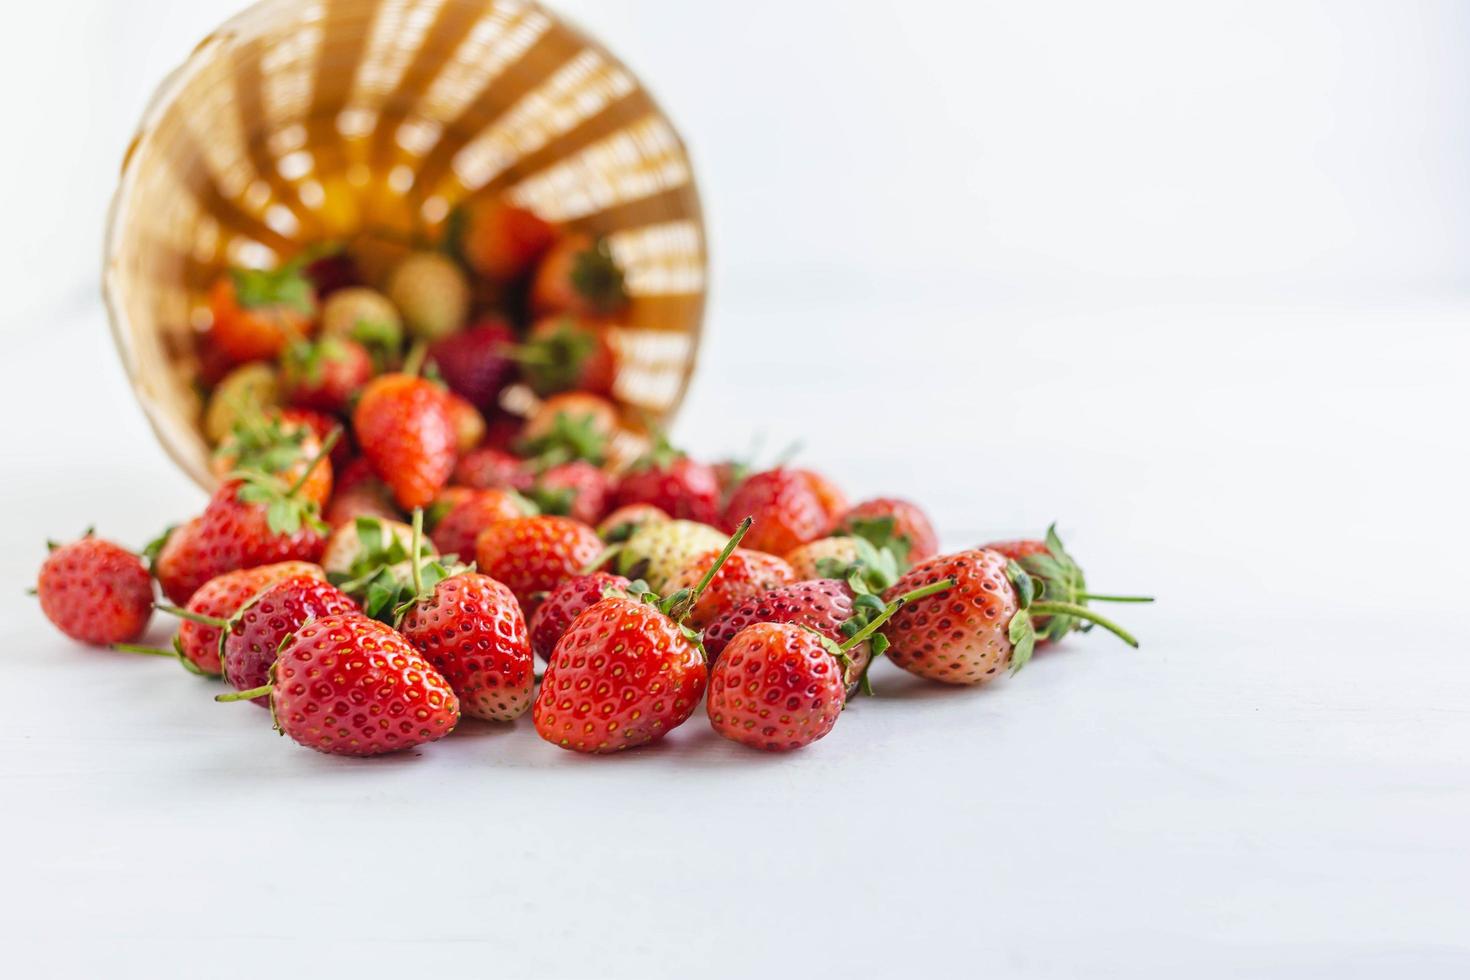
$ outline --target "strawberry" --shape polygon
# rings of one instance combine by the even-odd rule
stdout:
[[[470,302],[469,284],[459,266],[447,256],[432,252],[419,252],[406,257],[395,269],[389,281],[387,295],[400,312],[411,334],[418,338],[432,341],[441,339],[459,331],[464,325]]]
[[[557,642],[576,618],[605,597],[609,590],[626,591],[634,587],[624,576],[601,572],[571,577],[551,591],[543,602],[538,605],[530,621],[530,637],[533,651],[544,660],[549,660]]]
[[[938,539],[931,523],[922,510],[908,501],[892,498],[879,498],[863,502],[845,511],[837,520],[833,533],[853,535],[867,540],[879,548],[889,548],[904,569],[934,556],[938,551]]]
[[[398,504],[406,510],[427,506],[447,481],[455,465],[455,433],[444,391],[426,380],[404,374],[380,375],[364,390],[354,413],[353,422],[358,444],[378,475],[388,484]]]
[[[290,576],[266,587],[228,618],[228,625],[222,629],[218,655],[225,680],[238,690],[245,691],[268,684],[270,668],[283,641],[307,622],[325,616],[356,612],[359,607],[350,597],[314,574]],[[268,696],[255,698],[255,703],[269,707]]]
[[[485,278],[505,282],[519,279],[530,271],[557,240],[556,229],[532,212],[497,200],[476,201],[452,216],[455,220],[450,237],[471,269]]]
[[[495,408],[502,391],[515,377],[515,363],[506,355],[516,340],[509,323],[498,317],[488,317],[466,330],[437,341],[430,347],[428,357],[448,387],[478,409],[486,412]]]
[[[458,697],[464,715],[491,721],[513,721],[530,707],[533,693],[533,661],[526,623],[515,597],[507,587],[486,575],[467,572],[446,577],[412,605],[401,623],[401,632],[447,680]]]
[[[498,521],[527,516],[533,510],[525,500],[512,491],[500,490],[477,490],[462,488],[448,488],[433,509],[440,511],[433,526],[433,541],[442,553],[473,557],[478,536],[485,528]]]
[[[145,556],[150,558],[150,569],[164,595],[175,605],[186,604],[197,587],[213,575],[205,566],[212,560],[199,546],[199,529],[203,522],[201,515],[191,519],[182,525],[168,529],[145,549]]]
[[[451,572],[438,561],[438,554],[432,542],[420,535],[416,547],[414,528],[401,522],[361,517],[356,523],[335,530],[322,561],[330,581],[359,602],[365,615],[391,624],[396,622],[397,611],[421,591],[414,588],[415,555],[421,576],[425,567],[434,574],[434,583]]]
[[[449,412],[455,435],[456,454],[462,456],[476,449],[486,436],[487,426],[484,416],[469,401],[449,391],[446,396]]]
[[[611,395],[617,371],[616,355],[606,328],[594,322],[570,316],[558,316],[541,319],[532,326],[525,343],[508,349],[507,356],[520,366],[521,374],[532,390],[543,397],[574,390],[600,395]]]
[[[670,445],[660,433],[650,452],[635,462],[619,481],[614,500],[614,505],[650,504],[676,518],[711,524],[719,523],[721,508],[721,492],[719,480],[713,467],[694,460]]]
[[[480,489],[503,489],[523,491],[530,489],[535,479],[520,458],[501,450],[489,447],[482,447],[462,456],[455,468],[454,481],[463,486]]]
[[[704,588],[697,604],[692,608],[688,620],[696,630],[702,630],[738,604],[751,596],[790,584],[795,579],[791,567],[781,558],[753,550],[737,549],[726,557],[715,576]],[[693,589],[703,577],[706,571],[720,556],[719,551],[709,551],[694,557],[670,578],[663,588],[670,593],[683,589]]]
[[[314,433],[321,444],[325,444],[329,439],[333,440],[329,457],[332,469],[334,492],[336,485],[336,473],[345,468],[357,459],[350,435],[339,418],[319,411],[297,408],[286,408],[279,412],[284,423],[304,425]]]
[[[388,298],[375,290],[359,287],[349,287],[336,292],[326,302],[322,311],[322,334],[324,338],[356,342],[371,351],[378,363],[390,361],[398,355],[403,341],[403,326],[399,311]]]
[[[824,574],[822,570],[824,563],[850,564],[858,559],[858,538],[847,536],[823,537],[796,548],[784,556],[793,571],[796,581],[801,581],[844,576]]]
[[[603,544],[591,528],[577,521],[557,516],[535,516],[499,521],[486,527],[476,540],[477,569],[510,587],[527,615],[534,612],[540,596],[576,575],[603,552]]]
[[[221,701],[249,700],[267,695],[278,729],[300,744],[325,753],[350,756],[371,756],[408,749],[444,737],[459,723],[459,703],[449,684],[410,643],[393,628],[359,614],[348,613],[315,619],[299,629],[280,652],[271,671],[272,682],[255,689],[218,696]]]
[[[997,551],[977,549],[932,558],[915,566],[886,592],[885,596],[903,593],[951,579],[957,584],[925,599],[914,601],[895,615],[882,632],[890,644],[889,655],[895,664],[920,676],[950,684],[983,684],[993,680],[1006,665],[1016,672],[1029,660],[1037,639],[1033,617],[1052,615],[1087,620],[1112,631],[1132,647],[1138,642],[1126,631],[1082,605],[1062,601],[1036,600],[1033,579],[1016,563]]]
[[[834,642],[813,631],[785,624],[761,623],[746,628],[735,637],[711,672],[707,710],[713,729],[726,738],[764,751],[787,751],[803,747],[825,737],[835,725],[846,703],[846,654]]]
[[[597,531],[604,541],[615,543],[626,541],[638,528],[646,524],[671,520],[670,516],[660,508],[646,504],[632,504],[618,507],[606,516],[597,527]]]
[[[606,458],[608,443],[619,428],[617,409],[610,402],[598,396],[577,392],[555,396],[545,401],[526,423],[518,448],[524,455],[536,457],[542,466],[549,466],[581,458],[600,465]]]
[[[542,738],[565,749],[589,753],[611,753],[658,741],[693,715],[707,682],[707,664],[697,636],[683,623],[725,558],[736,549],[750,525],[741,525],[725,546],[724,552],[693,590],[683,590],[660,601],[614,596],[604,598],[578,615],[553,649],[533,713],[535,727]]]
[[[210,334],[212,343],[237,363],[275,359],[292,342],[308,335],[316,312],[316,301],[310,282],[302,275],[298,266],[293,263],[276,270],[232,269],[215,283],[209,294],[212,323]]]
[[[642,579],[656,592],[662,592],[669,580],[696,556],[722,546],[727,537],[715,528],[691,521],[674,520],[644,524],[631,534],[618,554],[619,570],[628,577]]]
[[[242,417],[270,412],[280,401],[278,370],[268,364],[256,362],[237,367],[215,385],[210,395],[203,419],[204,433],[212,445],[217,445],[226,439],[236,427]]]
[[[314,342],[298,341],[287,348],[282,358],[281,380],[286,400],[294,406],[329,413],[343,413],[355,393],[370,380],[374,373],[374,364],[368,349],[357,341],[328,336]]]
[[[286,486],[296,486],[299,497],[319,507],[331,497],[334,470],[326,457],[341,441],[340,426],[333,422],[326,438],[318,437],[313,418],[295,410],[240,416],[232,433],[216,449],[212,462],[213,471],[223,480],[242,471],[274,478]]]
[[[320,566],[300,561],[287,561],[220,574],[197,589],[185,608],[166,606],[159,607],[183,619],[174,641],[172,655],[176,655],[184,666],[195,673],[217,676],[222,672],[220,645],[221,631],[228,627],[230,618],[258,594],[276,583],[292,578],[326,579]],[[123,645],[121,648],[144,653],[157,653],[161,651]]]
[[[1088,591],[1083,571],[1066,551],[1052,523],[1046,533],[1045,540],[1025,539],[992,543],[982,547],[1000,553],[1021,566],[1033,579],[1038,597],[1082,605],[1092,601],[1139,603],[1153,602],[1152,597],[1095,594]],[[1033,616],[1033,623],[1040,645],[1059,640],[1069,632],[1091,628],[1073,616],[1062,615],[1053,617]]]
[[[816,496],[828,518],[830,523],[836,521],[838,517],[849,509],[849,501],[845,494],[836,484],[817,472],[807,469],[793,470],[805,479],[809,487]]]
[[[563,237],[546,254],[538,267],[531,287],[530,302],[533,312],[538,315],[569,313],[590,317],[609,316],[623,311],[629,302],[623,272],[605,241],[580,234]]]
[[[604,471],[586,460],[575,460],[545,469],[527,494],[543,513],[567,516],[589,525],[597,523],[607,511],[608,500],[611,495],[611,480]]]
[[[61,545],[51,543],[49,553],[40,570],[35,590],[43,613],[62,633],[79,642],[101,646],[136,641],[146,629],[153,609],[153,585],[142,559],[116,544],[93,536],[90,531],[79,540]]]
[[[804,472],[780,468],[751,475],[734,491],[724,513],[727,527],[748,514],[756,519],[749,540],[750,547],[775,554],[785,554],[824,535],[831,523],[826,504]]]

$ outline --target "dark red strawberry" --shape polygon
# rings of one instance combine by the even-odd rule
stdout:
[[[481,531],[497,521],[527,516],[532,510],[524,500],[511,491],[501,490],[477,490],[451,487],[446,489],[433,509],[438,511],[432,533],[433,542],[440,552],[472,558],[475,552],[476,541]]]
[[[286,399],[292,406],[328,413],[343,413],[354,394],[370,380],[374,372],[373,358],[365,346],[353,340],[336,337],[327,337],[314,342],[300,341],[287,348],[282,359],[282,383]]]
[[[590,525],[595,525],[607,511],[611,490],[611,480],[603,470],[586,460],[576,460],[551,467],[542,472],[528,492],[530,498],[543,513],[566,516]]]
[[[399,627],[404,635],[447,680],[458,697],[464,715],[491,721],[513,721],[531,706],[533,691],[533,662],[526,623],[512,591],[486,575],[466,571],[444,579],[411,606]]]
[[[430,348],[429,357],[447,386],[482,411],[490,411],[496,406],[501,392],[515,377],[516,365],[505,353],[515,342],[515,335],[507,322],[497,317],[484,320],[466,330],[438,341]]]
[[[90,530],[82,539],[66,544],[52,546],[37,579],[36,592],[43,613],[62,633],[79,642],[101,646],[135,641],[145,632],[153,609],[153,585],[142,558],[114,543],[92,536]]]
[[[814,488],[806,473],[797,470],[775,469],[755,474],[747,478],[733,493],[725,511],[725,522],[728,527],[746,516],[754,517],[755,522],[748,540],[750,547],[773,554],[785,554],[824,535],[831,523],[826,503]]]
[[[590,527],[568,518],[553,516],[535,516],[495,522],[481,532],[476,545],[476,559],[479,570],[510,587],[526,614],[533,613],[542,595],[578,574],[605,550],[603,542]]]
[[[708,524],[719,524],[721,511],[721,487],[715,468],[692,459],[682,452],[673,448],[663,436],[659,435],[652,450],[637,461],[620,479],[614,499],[614,506],[646,504],[656,507],[673,517]]]
[[[350,756],[371,756],[409,749],[444,737],[459,723],[459,703],[449,684],[402,635],[389,626],[359,614],[349,613],[312,620],[298,630],[279,654],[272,670],[273,682],[256,689],[219,696],[217,700],[248,700],[267,694],[278,729],[302,745],[325,753]]]
[[[363,392],[354,413],[354,429],[360,449],[392,491],[398,504],[408,510],[427,506],[448,480],[454,468],[456,456],[456,435],[444,390],[423,379],[404,374],[379,375]]]
[[[479,489],[504,489],[522,491],[529,490],[535,479],[522,459],[502,450],[490,447],[481,447],[462,457],[455,468],[454,481],[463,486]]]
[[[919,507],[907,501],[894,498],[879,498],[863,502],[849,509],[838,518],[832,533],[861,537],[879,548],[886,548],[896,556],[902,568],[906,568],[932,557],[938,552],[938,538],[929,519]]]
[[[293,576],[278,581],[257,594],[227,620],[229,625],[223,630],[218,654],[226,681],[238,690],[244,691],[270,684],[269,670],[283,641],[309,621],[326,616],[357,612],[357,603],[339,590],[314,574]],[[254,699],[255,703],[269,707],[269,697],[263,696]]]
[[[592,574],[575,576],[553,589],[544,601],[538,605],[530,623],[530,635],[533,652],[548,661],[556,644],[574,620],[582,613],[605,597],[608,590],[626,590],[632,587],[631,581],[620,575],[596,571]]]

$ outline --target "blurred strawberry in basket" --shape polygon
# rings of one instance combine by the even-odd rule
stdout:
[[[573,233],[563,238],[547,253],[537,270],[532,286],[530,300],[532,311],[538,315],[569,313],[593,318],[613,316],[625,310],[629,301],[624,275],[606,240]]]
[[[555,243],[557,236],[556,228],[531,212],[497,199],[473,202],[456,212],[451,223],[453,243],[468,265],[481,276],[503,283],[519,279],[526,275]]]
[[[311,284],[293,263],[278,270],[234,269],[215,283],[209,298],[213,322],[210,333],[211,342],[237,363],[274,359],[292,342],[308,336],[314,325],[316,298]]]

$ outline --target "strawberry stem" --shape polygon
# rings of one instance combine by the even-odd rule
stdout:
[[[404,361],[400,373],[413,377],[421,375],[428,353],[428,344],[426,340],[420,339],[413,344]]]
[[[703,576],[692,592],[689,598],[689,604],[691,608],[695,604],[710,584],[719,570],[738,546],[741,541],[753,524],[753,517],[748,516],[740,524],[729,540],[720,554]]]
[[[1136,638],[1122,627],[1085,606],[1067,602],[1043,600],[1031,603],[1028,610],[1032,616],[1057,615],[1064,615],[1091,622],[1108,630],[1132,647],[1137,648],[1139,644]]]
[[[900,596],[888,605],[864,627],[840,645],[839,650],[844,653],[866,641],[907,603],[954,588],[957,583],[954,578],[947,578],[912,591]]]
[[[110,647],[117,651],[137,654],[174,658],[177,656],[176,651],[133,644],[117,643]]]
[[[254,700],[259,697],[270,695],[273,689],[271,683],[252,689],[232,692],[216,695],[214,700],[223,703]]]
[[[332,430],[323,442],[321,447],[300,476],[287,492],[286,497],[294,497],[301,489],[317,466],[328,457],[335,446],[340,440],[343,434],[343,428],[339,425]]]
[[[1150,603],[1155,601],[1154,597],[1148,596],[1126,596],[1097,594],[1084,592],[1075,594],[1077,598],[1083,600],[1125,603]]]
[[[227,628],[231,625],[228,620],[204,615],[185,609],[166,604],[155,604],[155,608],[162,612],[169,614],[181,619],[201,625],[221,629]]]

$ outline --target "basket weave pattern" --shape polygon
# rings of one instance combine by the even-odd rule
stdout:
[[[571,229],[605,237],[626,275],[632,303],[612,332],[621,360],[614,394],[632,418],[664,420],[677,408],[693,368],[704,304],[706,257],[700,206],[687,153],[670,123],[632,75],[600,46],[535,3],[509,0],[264,0],[207,37],[157,93],[126,156],[106,241],[105,290],[114,335],[139,400],[170,455],[202,485],[211,485],[207,444],[201,433],[195,334],[209,323],[203,294],[228,265],[271,267],[308,243],[372,233],[432,240],[455,205],[483,196],[501,196]]]

